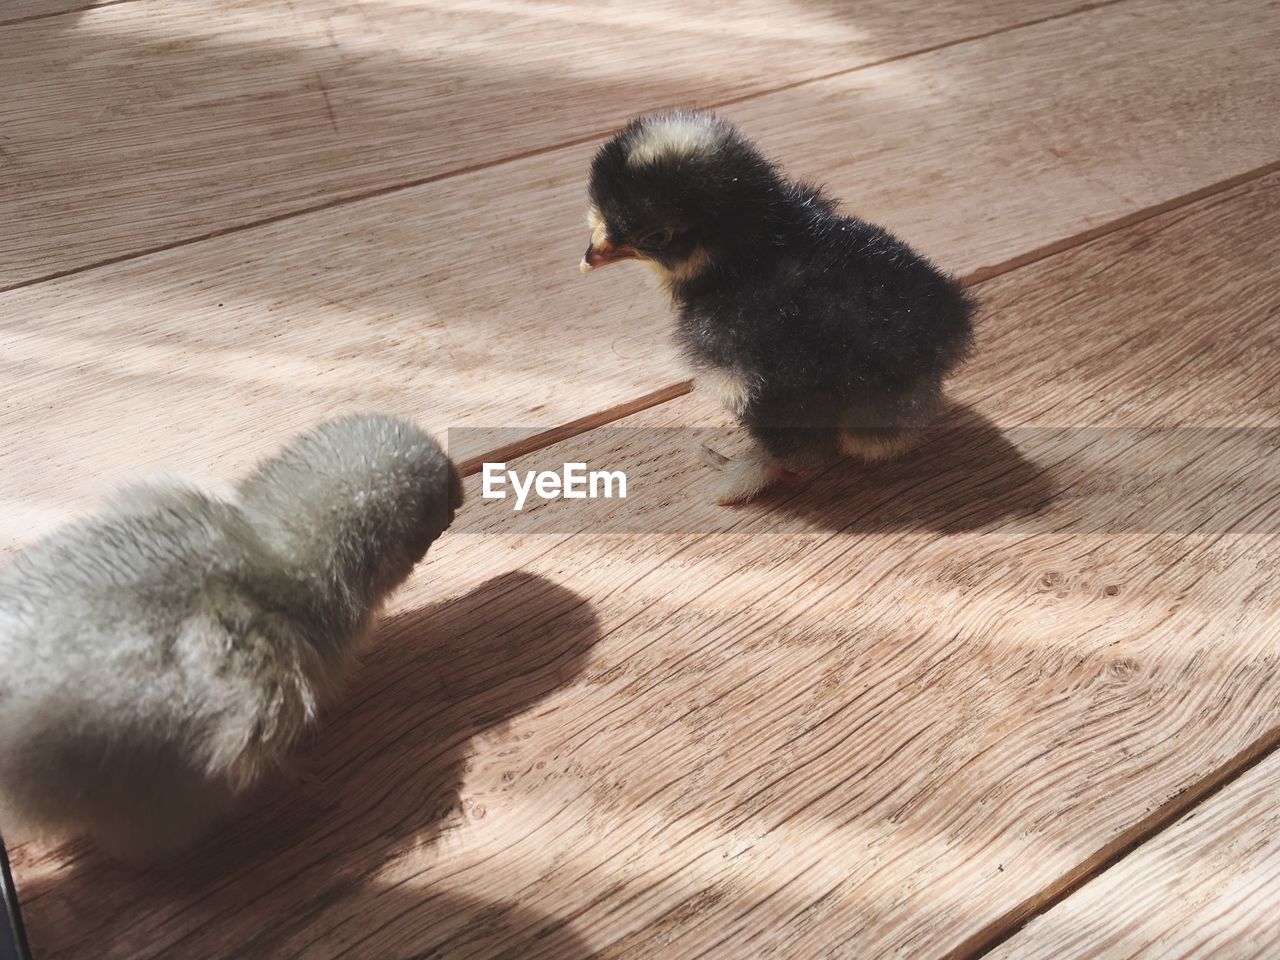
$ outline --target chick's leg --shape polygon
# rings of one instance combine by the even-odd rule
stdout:
[[[799,427],[749,422],[744,424],[753,442],[750,450],[726,463],[718,498],[721,505],[745,502],[784,480],[798,480],[801,471],[822,463],[835,448],[836,430],[828,427]]]

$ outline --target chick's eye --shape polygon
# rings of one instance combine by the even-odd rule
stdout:
[[[668,227],[653,231],[647,234],[641,239],[641,243],[646,246],[664,246],[670,243],[680,234],[676,228]]]

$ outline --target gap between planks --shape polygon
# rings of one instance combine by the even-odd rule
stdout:
[[[1133,212],[1018,255],[995,265],[981,267],[960,277],[959,282],[966,287],[970,287],[1102,238],[1116,232],[1255,180],[1280,171],[1280,160],[1265,165],[1160,203]],[[485,462],[514,459],[620,420],[642,411],[675,400],[692,392],[693,380],[684,379],[635,398],[469,458],[457,464],[463,477],[479,474]]]
[[[23,24],[35,21],[68,15],[79,14],[102,7],[116,6],[126,3],[133,2],[133,0],[96,0],[79,6],[33,14],[0,21],[0,27]]]
[[[514,459],[588,432],[645,410],[677,399],[690,393],[693,385],[691,380],[683,380],[619,404],[502,446],[465,460],[458,464],[459,473],[465,477],[480,473],[484,462]]]
[[[1066,874],[978,932],[946,956],[943,960],[975,960],[992,952],[1011,939],[1036,918],[1048,912],[1087,884],[1123,861],[1196,808],[1201,806],[1280,750],[1280,728],[1276,728],[1257,740],[1235,757],[1184,790]]]
[[[610,128],[525,151],[431,175],[352,194],[339,196],[322,202],[249,222],[209,231],[190,237],[60,270],[0,287],[1,294],[123,262],[198,244],[202,242],[422,186],[499,167],[604,139],[614,131]],[[977,41],[1122,4],[1129,0],[1095,0],[1065,11],[991,29],[845,68],[705,104],[703,109],[716,109],[748,102],[761,98]],[[134,2],[130,0],[104,0],[87,6],[0,22],[0,27]]]

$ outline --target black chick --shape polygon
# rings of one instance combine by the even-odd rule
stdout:
[[[732,463],[718,497],[721,504],[748,500],[788,473],[846,454],[877,461],[906,451],[940,407],[942,382],[971,349],[974,302],[955,281],[883,229],[837,212],[835,203],[813,186],[789,180],[731,124],[707,112],[673,112],[637,118],[599,149],[591,167],[588,218],[594,233],[581,265],[583,271],[623,259],[643,259],[659,272],[678,313],[677,339],[696,370],[699,386],[715,393],[755,440],[753,453]]]

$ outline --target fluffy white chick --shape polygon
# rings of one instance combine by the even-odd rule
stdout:
[[[0,570],[0,827],[55,837],[88,834],[107,852],[129,859],[152,859],[197,839],[268,775],[284,766],[322,704],[337,692],[378,609],[450,523],[462,497],[456,470],[436,442],[409,422],[370,414],[331,421],[295,439],[240,483],[233,498],[223,498],[172,481],[126,488],[100,514],[68,525],[26,549]]]

